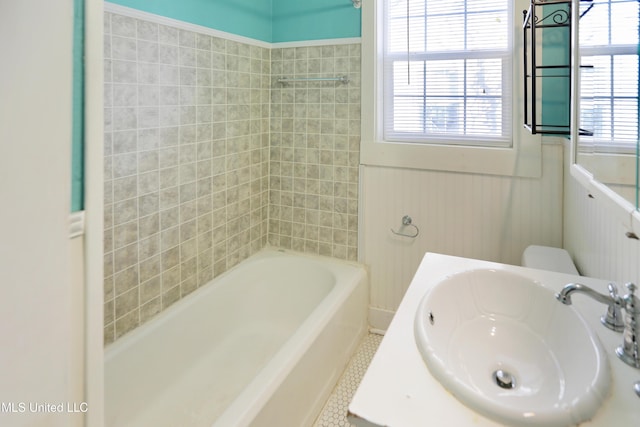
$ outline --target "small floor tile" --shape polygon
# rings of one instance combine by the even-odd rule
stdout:
[[[349,427],[353,425],[347,420],[347,414],[348,406],[364,375],[383,337],[380,335],[370,333],[362,341],[326,403],[324,408],[315,423],[313,427]]]

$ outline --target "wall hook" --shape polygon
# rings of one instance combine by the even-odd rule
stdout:
[[[395,234],[400,236],[412,238],[416,238],[419,234],[419,229],[416,225],[412,223],[412,218],[408,215],[406,215],[402,217],[402,227],[399,232],[392,229],[391,228],[391,232]],[[402,232],[403,228],[408,226],[412,227],[416,230],[414,234],[407,234]]]

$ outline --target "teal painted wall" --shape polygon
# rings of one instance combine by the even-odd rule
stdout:
[[[112,3],[206,27],[263,41],[270,42],[272,37],[272,21],[271,16],[272,0],[134,0],[110,0]]]
[[[74,212],[84,210],[84,57],[84,0],[74,0],[73,65],[73,91],[72,134],[72,154],[71,211]]]
[[[567,69],[549,69],[541,70],[540,75],[549,77],[542,77],[538,80],[542,85],[542,115],[540,123],[549,126],[556,126],[569,128],[571,115],[570,105],[571,89],[569,76],[571,71]],[[571,40],[571,26],[553,28],[545,28],[542,32],[542,65],[549,66],[561,66],[571,64],[570,46]],[[570,8],[566,5],[554,5],[540,8],[543,12],[541,16],[551,16],[556,9],[565,11],[570,17]],[[552,24],[551,19],[547,19],[544,24]]]
[[[267,42],[283,42],[357,37],[361,36],[361,11],[353,7],[351,0],[152,0],[110,0],[112,3],[214,29]]]
[[[283,42],[340,38],[361,37],[361,10],[353,7],[351,0],[273,0],[273,33],[272,42]]]

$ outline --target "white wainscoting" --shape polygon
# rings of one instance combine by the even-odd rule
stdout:
[[[577,182],[568,172],[565,181],[564,245],[567,250],[572,254],[574,262],[582,275],[616,281],[621,292],[623,283],[630,282],[640,285],[640,241],[626,237],[627,228],[624,227],[617,217],[614,217],[601,201],[589,197],[588,191]],[[570,166],[566,164],[567,171]]]
[[[535,244],[562,247],[563,150],[561,145],[543,145],[543,173],[541,178],[534,179],[367,166],[361,166],[360,260],[370,267],[370,323],[373,329],[385,330],[400,302],[424,254],[430,252],[515,264],[519,264],[523,250],[530,244]],[[415,239],[395,236],[389,228],[400,229],[403,215],[409,215],[421,231]]]

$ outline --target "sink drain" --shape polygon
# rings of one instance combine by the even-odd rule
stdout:
[[[511,374],[500,369],[493,372],[493,378],[498,386],[504,389],[512,389],[516,387],[515,378]]]

